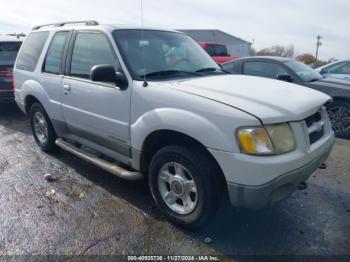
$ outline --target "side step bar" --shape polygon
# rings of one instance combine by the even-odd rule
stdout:
[[[141,173],[129,171],[122,168],[114,164],[110,163],[107,162],[93,155],[82,150],[67,142],[66,142],[60,138],[58,138],[55,142],[56,145],[64,150],[69,152],[88,162],[89,162],[121,178],[128,180],[137,180],[142,178],[143,176]]]

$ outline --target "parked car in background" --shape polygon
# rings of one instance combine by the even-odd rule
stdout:
[[[14,36],[6,36],[0,35],[0,103],[8,103],[14,101],[14,94],[13,71],[13,67],[19,50],[22,43],[22,40]]]
[[[155,202],[171,221],[182,226],[196,227],[204,224],[227,196],[234,206],[258,209],[274,205],[289,196],[328,158],[334,142],[334,132],[324,106],[331,99],[328,95],[300,86],[272,80],[230,75],[223,71],[197,43],[187,35],[176,31],[122,26],[100,25],[92,20],[84,22],[62,23],[35,27],[25,40],[17,59],[15,70],[16,100],[19,106],[29,117],[34,138],[41,149],[46,152],[52,151],[57,146],[122,178],[132,180],[144,177],[148,179],[150,190]]]
[[[341,60],[343,61],[338,61],[333,63],[322,66],[316,69],[315,70],[322,75],[326,77],[336,78],[350,81],[350,60]]]
[[[232,56],[228,53],[227,46],[223,44],[219,43],[207,42],[199,42],[199,44],[213,59],[216,63],[220,64],[225,62],[232,61],[240,57],[235,56]]]
[[[337,136],[343,138],[350,138],[350,82],[331,78],[327,78],[321,75],[308,66],[300,62],[288,58],[278,57],[257,57],[249,57],[226,63],[222,65],[223,69],[234,74],[239,74],[255,76],[281,80],[309,87],[325,93],[329,95],[333,98],[333,102],[327,104],[327,109],[334,129]],[[286,96],[291,95],[286,93]]]

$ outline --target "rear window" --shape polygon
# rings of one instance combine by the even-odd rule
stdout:
[[[30,71],[34,71],[44,45],[48,37],[49,32],[37,32],[35,33],[31,33],[26,39],[23,44],[23,46],[19,54],[17,63],[16,64],[16,68],[21,70]]]
[[[207,45],[207,52],[208,52],[210,56],[229,56],[227,49],[225,45],[211,44],[209,45]]]
[[[0,66],[8,66],[12,67],[14,64],[19,50],[21,45],[21,42],[0,42]]]

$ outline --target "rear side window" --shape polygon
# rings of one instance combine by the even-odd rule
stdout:
[[[12,67],[14,65],[18,52],[21,45],[21,42],[0,42],[0,66],[10,66]]]
[[[96,32],[79,32],[76,37],[73,50],[71,64],[71,68],[70,75],[75,77],[88,78],[90,77],[90,69],[96,65],[106,64],[116,66],[117,60],[111,47],[106,37],[102,33]]]
[[[34,71],[44,45],[48,37],[49,32],[36,32],[28,35],[19,54],[18,59],[16,64],[16,68],[21,70],[30,71]]]
[[[244,65],[244,74],[247,75],[264,77],[276,79],[279,75],[284,74],[288,74],[282,67],[276,64],[268,62],[245,62]]]
[[[43,67],[43,72],[54,74],[61,74],[62,68],[63,55],[68,35],[68,32],[59,32],[54,35],[47,53]]]

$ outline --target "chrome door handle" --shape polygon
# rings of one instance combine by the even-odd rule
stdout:
[[[67,85],[68,84],[64,84],[63,87],[64,91],[69,92],[71,91],[71,86]]]

